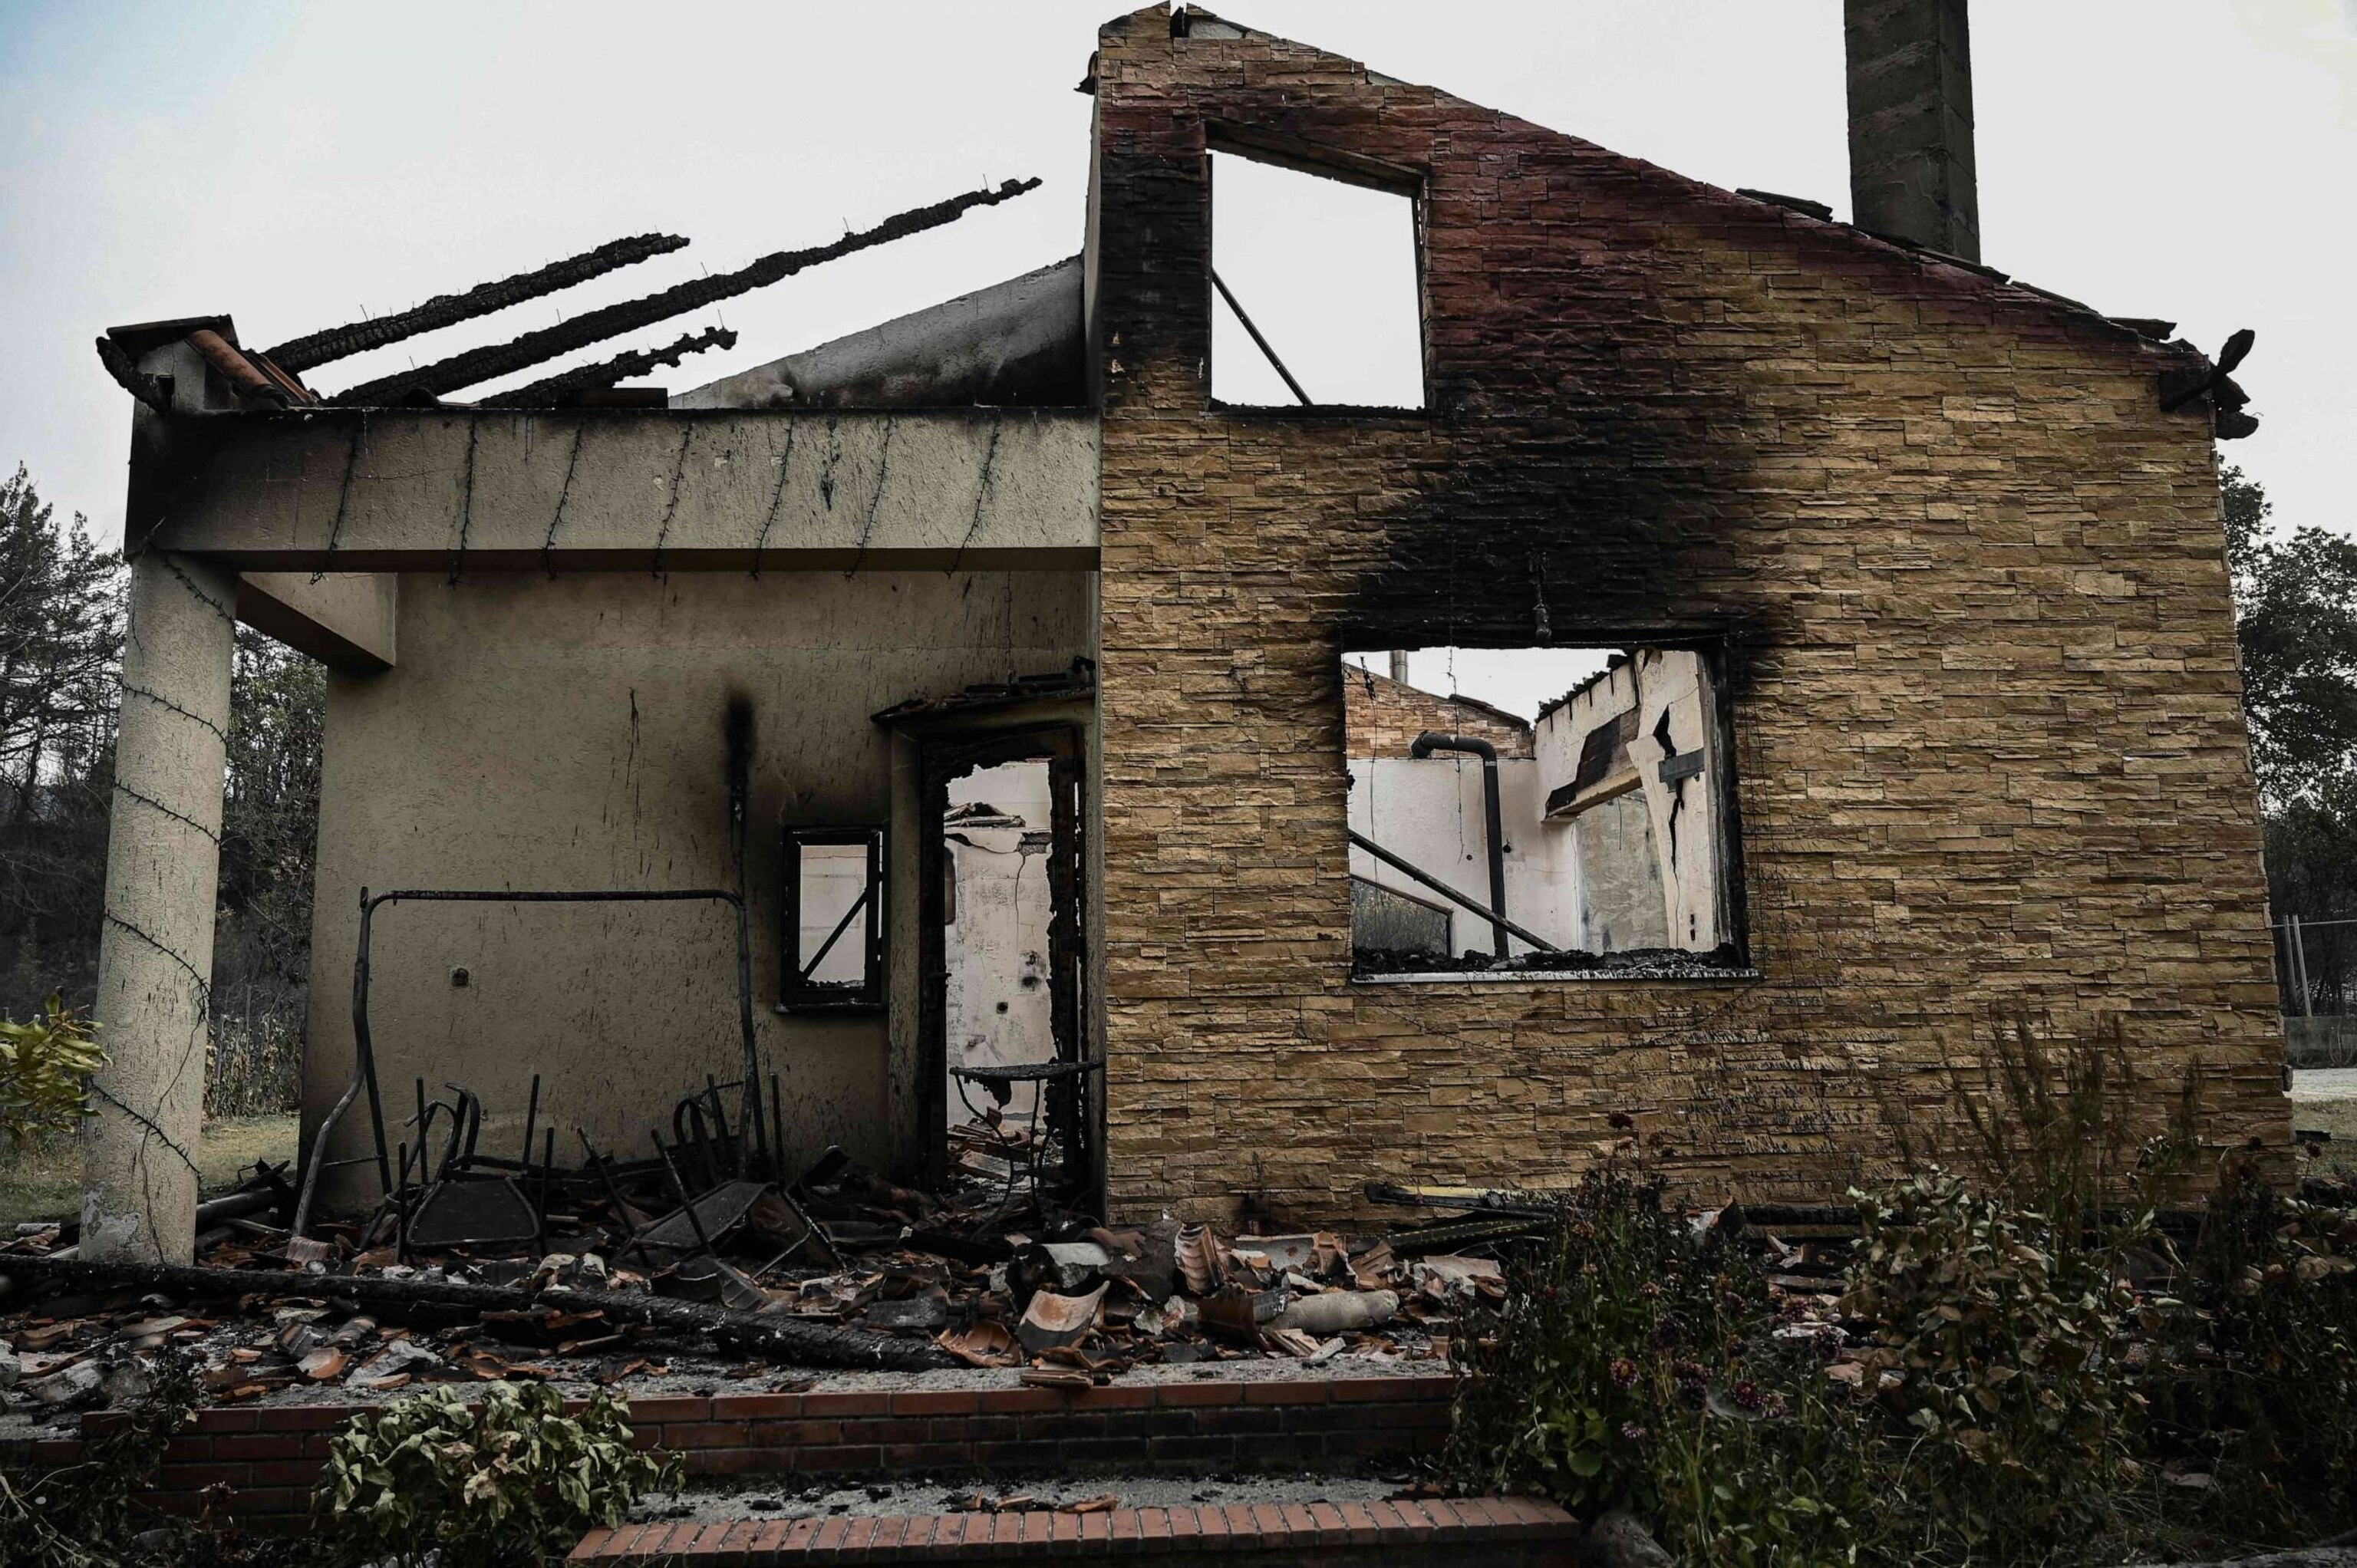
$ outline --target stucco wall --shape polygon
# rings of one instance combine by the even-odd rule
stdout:
[[[888,1159],[885,1018],[778,1015],[780,822],[879,822],[887,817],[889,746],[868,715],[896,700],[1065,664],[1092,642],[1092,599],[1083,574],[826,573],[674,575],[404,576],[399,590],[399,665],[379,675],[331,674],[326,719],[306,1129],[342,1089],[351,1067],[350,981],[361,887],[683,887],[728,884],[722,715],[729,693],[743,692],[757,710],[749,855],[757,1027],[765,1059],[783,1077],[788,1143],[806,1154],[834,1142],[873,1161]],[[542,1118],[577,1160],[576,1123],[604,1149],[638,1158],[680,1094],[737,1071],[734,928],[718,906],[524,908],[394,905],[378,914],[371,1019],[390,1122],[408,1113],[414,1077],[465,1082],[486,1101],[486,1151],[514,1154],[532,1072],[544,1073]],[[339,1153],[358,1153],[366,1118],[354,1115]]]
[[[1892,1116],[1928,1134],[1952,1120],[1948,1073],[2016,1015],[2061,1035],[2121,1018],[2157,1120],[2189,1065],[2202,1069],[2205,1137],[2288,1147],[2281,1046],[2210,433],[2201,413],[2162,414],[2156,381],[2186,357],[2081,309],[1677,176],[1265,35],[1178,38],[1159,8],[1108,25],[1099,38],[1095,322],[1104,396],[1101,714],[1105,788],[1108,1125],[1115,1211],[1231,1214],[1246,1197],[1302,1217],[1359,1209],[1370,1178],[1548,1185],[1574,1181],[1627,1111],[1657,1140],[1659,1168],[1695,1196],[1824,1196],[1893,1159]],[[1675,633],[1727,639],[1743,880],[1757,980],[1353,984],[1339,654],[1345,648],[1531,645],[1544,614],[1562,646],[1620,646]],[[1239,410],[1211,405],[1207,138],[1214,128],[1420,188],[1428,403],[1423,411]]]

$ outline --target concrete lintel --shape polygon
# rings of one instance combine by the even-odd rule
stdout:
[[[398,578],[390,573],[337,572],[314,580],[312,573],[248,571],[239,577],[236,602],[237,619],[335,669],[369,674],[393,667]]]
[[[1099,423],[1094,412],[992,410],[822,413],[716,410],[514,412],[437,408],[411,411],[307,411],[167,419],[169,440],[142,461],[161,470],[133,492],[158,497],[154,516],[131,518],[135,550],[154,542],[243,571],[365,573],[409,570],[764,570],[944,567],[997,570],[1084,570],[1096,564]]]

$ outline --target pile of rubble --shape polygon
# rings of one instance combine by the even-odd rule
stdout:
[[[941,1194],[897,1187],[834,1149],[789,1185],[737,1176],[724,1148],[689,1180],[673,1151],[634,1170],[592,1157],[579,1172],[544,1173],[527,1244],[428,1244],[428,1224],[496,1223],[505,1197],[409,1188],[371,1218],[293,1229],[285,1172],[261,1166],[242,1191],[210,1205],[196,1268],[81,1262],[70,1224],[27,1227],[0,1249],[2,1384],[14,1405],[67,1411],[132,1400],[145,1389],[146,1357],[169,1345],[191,1354],[210,1400],[234,1402],[306,1388],[378,1395],[419,1382],[522,1378],[609,1385],[669,1375],[762,1379],[779,1389],[810,1368],[1003,1369],[1039,1386],[1086,1386],[1137,1366],[1261,1358],[1317,1365],[1339,1355],[1445,1360],[1458,1316],[1505,1289],[1494,1248],[1540,1223],[1536,1212],[1464,1215],[1377,1234],[1228,1235],[1174,1220],[1112,1230],[986,1171],[960,1171]]]

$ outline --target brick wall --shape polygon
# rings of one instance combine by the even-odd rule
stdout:
[[[1394,1465],[1438,1453],[1448,1429],[1455,1378],[1435,1376],[1174,1382],[1060,1391],[1022,1388],[698,1395],[632,1399],[630,1417],[638,1445],[679,1453],[692,1475],[882,1476],[907,1472],[1023,1473],[1098,1468],[1194,1472],[1269,1468],[1346,1471],[1366,1464]],[[303,1518],[335,1433],[366,1405],[211,1407],[199,1412],[193,1429],[172,1439],[152,1494],[158,1506],[193,1514],[206,1487],[228,1487],[213,1498],[214,1512],[251,1527]],[[86,1440],[124,1421],[119,1413],[85,1415],[81,1435],[0,1445],[0,1464],[45,1470],[79,1462]]]
[[[2202,1066],[2208,1139],[2287,1146],[2278,1024],[2207,420],[2158,412],[2155,377],[2185,357],[2072,305],[1723,191],[1265,35],[1177,38],[1157,9],[1107,26],[1099,53],[1096,329],[1103,389],[1102,649],[1109,1155],[1115,1208],[1223,1214],[1248,1194],[1306,1218],[1352,1210],[1368,1178],[1561,1183],[1595,1157],[1613,1111],[1635,1112],[1675,1180],[1697,1191],[1800,1196],[1837,1188],[1890,1156],[1890,1118],[1947,1125],[1945,1058],[1968,1058],[2007,1017],[2072,1031],[2121,1016],[2155,1115],[2190,1062]],[[1343,648],[1532,644],[1546,585],[1555,643],[1710,639],[1729,687],[1753,983],[1351,984],[1338,654]],[[1421,173],[1427,411],[1243,410],[1210,405],[1206,123],[1267,143],[1325,147]]]
[[[1534,754],[1532,726],[1512,714],[1471,699],[1431,693],[1355,665],[1345,671],[1342,681],[1348,755],[1359,757],[1406,757],[1417,735],[1432,730],[1482,738],[1494,746],[1501,757],[1532,757]]]

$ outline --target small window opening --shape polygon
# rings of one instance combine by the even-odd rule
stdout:
[[[1417,408],[1425,403],[1415,203],[1406,197],[1225,153],[1212,156],[1212,396],[1221,403],[1242,405],[1327,404]]]
[[[881,950],[882,829],[874,827],[790,828],[785,838],[786,944],[782,1006],[790,1012],[880,1007],[884,1001]]]
[[[1500,650],[1437,649],[1346,653],[1343,665],[1353,965],[1360,976],[1548,972],[1674,977],[1739,972],[1746,962],[1730,890],[1735,866],[1718,683],[1707,653],[1687,647]]]

